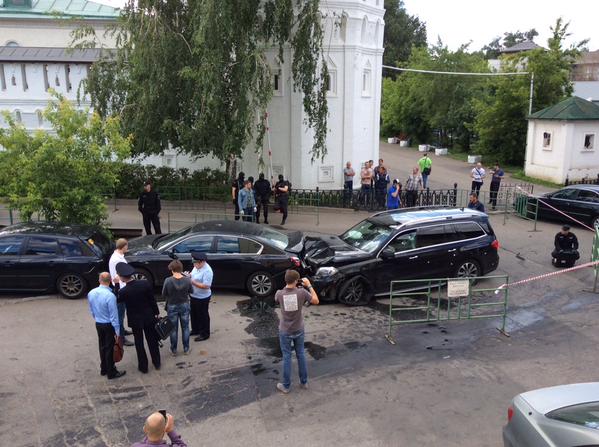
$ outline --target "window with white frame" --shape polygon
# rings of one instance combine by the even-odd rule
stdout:
[[[44,121],[43,114],[41,110],[37,110],[36,113],[37,118],[38,122],[38,127],[43,127]]]
[[[363,71],[362,76],[362,96],[370,96],[371,92],[371,69],[366,67]]]
[[[329,69],[327,77],[325,79],[325,83],[327,94],[330,96],[336,96],[337,92],[337,72],[338,71]]]
[[[585,134],[584,139],[584,149],[587,150],[594,150],[594,142],[595,136],[594,132],[589,134]]]
[[[551,133],[549,132],[543,132],[543,148],[546,150],[550,150],[551,146]]]
[[[273,95],[278,96],[282,96],[283,94],[283,85],[282,70],[279,68],[272,70]]]
[[[22,115],[20,110],[15,110],[14,113],[14,118],[17,123],[21,123],[22,121]]]

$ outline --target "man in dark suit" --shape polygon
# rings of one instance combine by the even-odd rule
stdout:
[[[143,373],[148,373],[148,360],[143,342],[144,334],[149,349],[153,364],[158,371],[160,369],[161,363],[158,334],[156,333],[155,326],[159,313],[159,309],[155,300],[153,288],[151,284],[146,280],[137,280],[132,278],[135,273],[134,268],[127,263],[121,262],[116,265],[116,271],[121,281],[126,285],[119,290],[118,301],[126,304],[128,323],[132,330],[138,359],[138,370]]]

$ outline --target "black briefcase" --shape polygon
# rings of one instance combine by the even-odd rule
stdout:
[[[174,329],[174,325],[167,316],[158,319],[155,325],[155,329],[160,339],[164,340],[168,338]]]

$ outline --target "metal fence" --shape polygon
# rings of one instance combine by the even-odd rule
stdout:
[[[390,343],[395,344],[393,328],[401,325],[410,324],[460,320],[491,319],[500,319],[499,331],[506,336],[506,318],[507,320],[509,279],[507,275],[492,276],[454,279],[448,278],[424,279],[394,281],[390,282],[388,330],[386,336]]]
[[[599,184],[599,173],[596,178],[592,178],[588,177],[582,179],[574,180],[570,180],[567,176],[564,185],[566,186],[580,184],[592,184],[596,185]]]

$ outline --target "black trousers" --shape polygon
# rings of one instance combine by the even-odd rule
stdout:
[[[278,196],[277,200],[280,211],[283,215],[282,220],[282,222],[285,222],[288,216],[288,196],[289,195],[286,194]]]
[[[492,207],[496,207],[497,201],[497,197],[500,186],[500,182],[491,182],[490,187],[490,203]]]
[[[160,219],[158,213],[147,213],[143,213],[143,224],[147,235],[152,234],[151,229],[151,225],[153,225],[156,234],[161,234]]]
[[[132,329],[138,362],[138,369],[143,372],[148,372],[148,359],[144,345],[144,335],[148,346],[153,365],[158,368],[160,367],[161,363],[158,335],[154,327],[154,323],[149,323],[142,327],[133,327]]]
[[[570,267],[574,266],[576,260],[578,260],[580,256],[578,251],[573,249],[569,250],[559,250],[555,249],[552,253],[552,265],[559,267]]]
[[[114,376],[117,372],[115,365],[113,356],[115,340],[115,332],[111,323],[96,323],[96,328],[98,336],[99,346],[99,350],[101,367],[100,367],[102,375],[106,375],[110,378]]]
[[[480,190],[483,184],[483,182],[480,182],[472,181],[471,189],[471,193],[476,193],[478,198],[479,196],[480,198]]]
[[[235,216],[235,220],[239,220],[240,218],[240,210],[237,198],[236,197],[233,201],[233,202],[235,209],[235,213],[234,211]]]
[[[353,181],[345,181],[344,184],[344,188],[343,203],[344,207],[347,207],[351,205],[353,190]]]
[[[418,192],[414,190],[410,190],[406,191],[406,207],[414,207],[416,203],[417,194]]]
[[[267,198],[259,198],[257,202],[256,222],[259,223],[261,211],[261,209],[263,209],[264,221],[264,223],[268,223],[268,211],[269,199]]]
[[[210,322],[209,309],[210,297],[203,299],[190,298],[191,308],[190,316],[191,318],[191,333],[194,335],[198,335],[206,338],[210,336]]]

